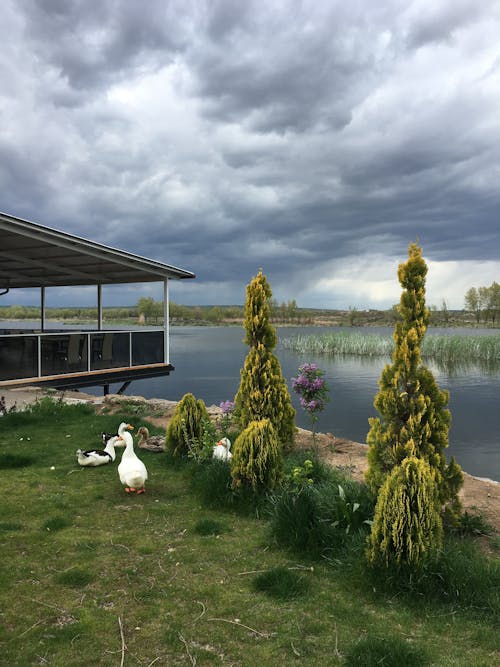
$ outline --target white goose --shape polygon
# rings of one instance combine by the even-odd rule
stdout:
[[[115,444],[118,439],[118,436],[113,436],[107,440],[106,445],[103,449],[98,449],[84,450],[78,449],[76,453],[77,455],[77,460],[80,466],[89,467],[94,467],[114,462],[116,457],[115,448]]]
[[[105,446],[109,439],[113,437],[118,436],[115,442],[115,446],[125,446],[125,443],[121,441],[118,443],[118,437],[122,435],[126,430],[133,430],[134,426],[126,422],[123,422],[119,425],[117,433],[112,433],[102,432],[102,441]]]
[[[216,443],[213,449],[213,458],[219,460],[228,461],[232,458],[232,454],[230,451],[231,444],[230,440],[226,437],[224,437]]]
[[[133,437],[127,430],[118,438],[125,442],[125,449],[122,455],[121,461],[118,467],[118,472],[121,483],[125,486],[126,493],[134,493],[141,494],[145,492],[145,483],[148,477],[148,473],[144,464],[136,455],[134,449]]]

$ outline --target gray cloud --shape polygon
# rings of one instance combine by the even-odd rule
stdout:
[[[304,295],[311,303],[326,297],[320,281],[336,275],[337,267],[356,266],[361,281],[372,256],[386,265],[405,258],[407,244],[418,238],[431,261],[477,263],[485,270],[484,285],[498,278],[499,204],[498,37],[500,14],[494,1],[482,3],[420,0],[407,7],[396,1],[350,3],[285,0],[281,2],[151,2],[9,0],[4,9],[5,38],[0,58],[0,207],[7,212],[195,271],[198,281],[177,287],[185,302],[213,303],[219,294],[234,303],[244,300],[244,286],[261,266],[269,276],[278,300]],[[353,283],[352,293],[334,295],[321,305],[350,304],[360,295]],[[453,297],[459,307],[463,299],[458,282]],[[395,300],[381,293],[378,302],[391,304]],[[441,286],[448,297],[451,289],[449,282]]]

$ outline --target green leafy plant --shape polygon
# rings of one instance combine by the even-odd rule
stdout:
[[[460,515],[458,522],[451,528],[452,532],[462,536],[470,536],[475,537],[487,535],[491,535],[495,532],[493,527],[488,523],[480,513],[473,513],[465,511],[464,513]]]
[[[305,486],[311,485],[315,482],[313,477],[314,469],[314,464],[310,459],[306,459],[302,465],[296,466],[293,468],[292,472],[288,477],[289,482],[297,491],[301,489]]]
[[[214,445],[217,440],[217,433],[216,428],[212,421],[208,418],[202,417],[198,437],[190,435],[188,432],[185,420],[181,421],[182,430],[188,453],[188,457],[199,463],[204,463],[212,459],[213,455],[213,449]]]
[[[334,474],[331,478],[316,484],[304,484],[300,486],[289,483],[271,496],[269,513],[270,517],[270,530],[278,545],[289,548],[296,552],[316,558],[337,554],[345,549],[348,544],[360,534],[365,534],[369,529],[373,515],[373,502],[365,485]]]
[[[338,487],[338,501],[336,504],[336,510],[337,518],[332,522],[335,527],[343,527],[346,533],[361,528],[362,524],[372,525],[372,520],[364,518],[361,510],[361,503],[351,499],[349,499],[343,486],[339,484]]]

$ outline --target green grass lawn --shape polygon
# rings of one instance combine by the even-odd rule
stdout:
[[[49,665],[69,667],[75,665],[238,665],[245,666],[398,664],[384,658],[385,644],[400,640],[403,649],[417,652],[413,664],[476,667],[499,664],[497,618],[448,605],[384,595],[368,582],[352,559],[308,561],[274,547],[266,519],[202,506],[192,489],[190,467],[169,464],[166,455],[139,452],[150,473],[146,495],[130,496],[123,491],[117,472],[120,450],[115,463],[97,468],[79,468],[75,451],[100,445],[100,431],[113,431],[122,420],[132,421],[137,430],[146,418],[128,415],[97,416],[89,406],[46,406],[0,418],[0,468],[2,494],[0,522],[1,549],[0,586],[0,664],[8,666]],[[361,652],[368,642],[373,650],[372,658]]]

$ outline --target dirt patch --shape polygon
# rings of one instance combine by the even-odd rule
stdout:
[[[496,532],[500,534],[500,483],[489,480],[478,478],[464,472],[464,484],[459,494],[465,511],[474,514],[480,514],[488,524],[492,526]],[[353,478],[362,481],[367,467],[367,446],[363,444],[344,439],[337,438],[331,434],[317,434],[317,445],[321,457],[332,465],[344,468],[352,474]],[[297,440],[297,446],[306,448],[312,446],[312,433],[299,428]]]

